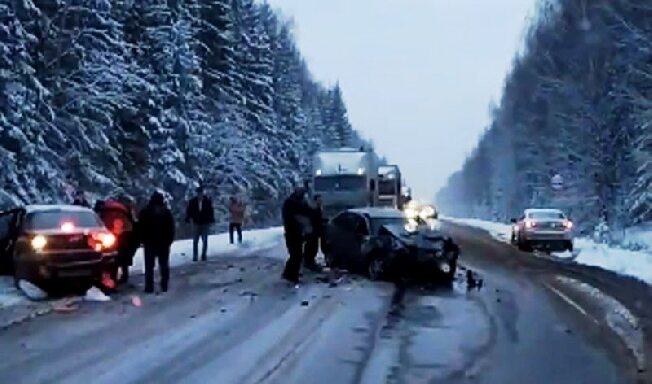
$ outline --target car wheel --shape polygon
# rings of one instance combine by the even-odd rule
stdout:
[[[518,244],[518,249],[521,251],[526,252],[530,252],[532,251],[532,247],[530,243],[527,241],[519,241]]]
[[[571,241],[567,241],[566,247],[565,247],[567,251],[571,252],[572,254],[573,250],[573,242]]]
[[[385,274],[383,261],[379,258],[372,258],[368,265],[367,271],[368,277],[372,280],[377,281],[382,280]]]
[[[516,236],[514,232],[512,230],[511,235],[510,242],[512,245],[516,244]]]

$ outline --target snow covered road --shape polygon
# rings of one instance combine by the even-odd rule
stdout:
[[[603,337],[587,334],[585,319],[574,309],[562,305],[535,279],[499,265],[481,263],[485,253],[500,252],[502,244],[489,242],[473,234],[454,232],[463,249],[463,262],[484,277],[485,288],[467,292],[462,280],[452,288],[435,290],[407,289],[348,275],[304,275],[305,284],[295,289],[279,279],[285,252],[279,238],[274,246],[248,253],[214,258],[207,263],[182,265],[173,270],[171,290],[167,295],[142,296],[138,288],[121,293],[107,303],[82,302],[70,311],[50,313],[0,330],[0,382],[187,383],[207,382],[224,383],[457,383],[524,383],[576,382],[629,383],[627,365],[610,356]]]

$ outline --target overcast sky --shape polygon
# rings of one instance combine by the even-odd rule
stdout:
[[[272,5],[294,20],[298,44],[315,78],[329,84],[339,81],[343,90],[352,124],[364,137],[372,139],[378,152],[400,165],[416,197],[430,199],[445,183],[448,176],[460,167],[477,142],[480,134],[489,122],[489,104],[492,99],[498,101],[505,76],[511,66],[512,58],[521,46],[526,26],[533,14],[536,0],[268,0]]]

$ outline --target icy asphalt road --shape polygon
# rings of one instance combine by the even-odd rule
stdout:
[[[391,285],[346,276],[335,286],[316,280],[316,275],[306,275],[306,283],[297,289],[279,281],[280,263],[259,253],[247,258],[223,258],[173,270],[172,292],[159,296],[140,296],[138,289],[118,295],[110,303],[83,303],[70,313],[52,313],[0,330],[0,383],[385,383],[618,383],[633,382],[627,364],[610,351],[597,325],[594,331],[588,319],[550,293],[540,280],[486,258],[490,254],[506,250],[478,233],[458,228],[449,228],[462,247],[464,262],[484,277],[484,288],[467,292],[463,282],[448,290],[397,289]],[[142,298],[142,306],[135,306],[132,299],[135,294]],[[281,246],[264,252],[284,254]]]

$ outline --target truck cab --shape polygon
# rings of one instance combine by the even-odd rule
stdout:
[[[314,155],[312,164],[313,168],[312,181],[313,193],[322,196],[324,215],[329,218],[341,211],[348,209],[361,207],[374,206],[378,204],[378,173],[376,156],[372,151],[350,148],[339,148],[330,150],[323,150]]]

